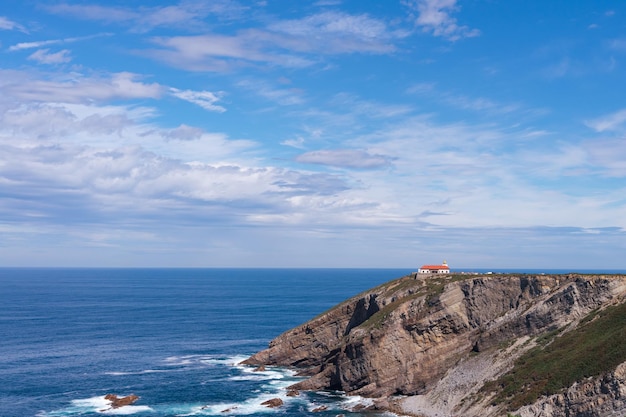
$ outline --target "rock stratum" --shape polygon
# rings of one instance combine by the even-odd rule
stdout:
[[[296,390],[340,390],[352,395],[378,398],[382,408],[419,416],[500,416],[510,414],[523,416],[625,416],[626,409],[626,275],[533,275],[518,274],[474,276],[450,274],[444,277],[406,276],[357,295],[271,341],[269,347],[246,360],[246,364],[295,368],[306,379],[289,388]]]

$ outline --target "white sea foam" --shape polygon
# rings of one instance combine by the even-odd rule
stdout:
[[[238,366],[242,366],[241,363],[249,357],[242,355],[233,355],[235,356],[223,357],[213,357],[201,360],[203,363],[208,364],[215,365]]]
[[[177,366],[190,365],[194,363],[197,363],[202,356],[196,355],[187,355],[185,356],[172,356],[165,358],[164,362],[169,366]]]
[[[97,397],[93,397],[85,399],[79,399],[71,401],[72,405],[76,407],[102,409],[111,407],[111,401],[104,398],[104,396],[99,396]]]
[[[356,407],[369,407],[375,404],[372,399],[359,396],[348,396],[343,399],[340,403],[340,408],[350,410]]]
[[[230,377],[229,379],[233,381],[253,381],[276,380],[282,380],[287,376],[283,373],[278,371],[260,371],[258,372],[246,372],[242,375]]]
[[[111,409],[104,411],[99,411],[103,414],[118,415],[130,415],[142,412],[153,411],[152,407],[146,406],[137,406],[129,405],[131,406],[126,406],[115,409]]]
[[[181,371],[185,369],[208,366],[224,366],[231,367],[233,372],[225,378],[231,381],[259,381],[255,389],[251,390],[247,399],[237,402],[226,401],[214,404],[186,403],[175,404],[129,405],[115,409],[111,408],[111,403],[102,396],[73,400],[68,407],[47,413],[42,413],[39,417],[77,417],[90,414],[111,415],[130,415],[148,412],[152,415],[183,416],[210,416],[268,414],[281,414],[287,410],[296,408],[305,413],[323,405],[330,410],[349,410],[362,399],[358,397],[349,397],[344,404],[340,402],[341,395],[334,394],[338,401],[316,401],[322,398],[305,393],[293,398],[287,395],[287,387],[300,380],[292,370],[272,367],[259,371],[254,367],[239,364],[247,357],[241,355],[231,356],[189,355],[168,357],[164,361],[165,369],[148,369],[134,372],[122,371],[107,372],[108,375],[118,376],[164,372]],[[276,408],[271,408],[261,404],[273,398],[280,398],[284,404]],[[326,392],[319,392],[324,396],[334,396]],[[177,370],[176,366],[183,368]]]
[[[258,396],[250,398],[242,402],[234,403],[219,403],[193,407],[188,414],[182,414],[179,416],[208,415],[247,415],[261,413],[274,413],[282,410],[291,403],[299,400],[288,396],[284,393],[265,393]],[[279,398],[283,401],[284,405],[277,408],[269,408],[261,403],[275,398]]]
[[[314,409],[305,395],[297,397],[291,397],[287,395],[287,387],[301,379],[294,376],[295,372],[291,370],[272,367],[259,372],[254,366],[237,365],[246,357],[240,356],[226,358],[210,358],[211,363],[232,366],[237,369],[238,374],[227,378],[231,381],[268,381],[257,389],[249,392],[252,396],[242,402],[220,402],[222,403],[192,406],[187,413],[176,414],[180,416],[209,415],[248,415],[262,413],[280,413],[292,404],[303,403],[303,409],[309,408]],[[273,408],[262,405],[263,401],[280,398],[284,403],[281,407]]]
[[[139,375],[143,374],[158,373],[171,372],[174,370],[168,369],[163,370],[155,369],[147,369],[149,370],[133,371],[117,371],[105,372],[106,375],[117,376]]]
[[[147,411],[153,411],[153,409],[148,406],[142,405],[137,406],[133,405],[129,405],[113,409],[111,406],[111,401],[107,400],[103,396],[72,400],[71,405],[65,408],[43,414],[40,416],[51,417],[60,417],[81,416],[88,413],[97,413],[107,415],[130,415]]]
[[[164,362],[168,366],[178,366],[201,365],[214,365],[237,366],[248,357],[243,355],[227,356],[199,355],[185,355],[183,356],[172,356],[165,358]]]
[[[343,403],[350,405],[355,405],[360,404],[369,406],[374,404],[374,402],[371,398],[367,398],[359,396],[348,396],[344,399]]]

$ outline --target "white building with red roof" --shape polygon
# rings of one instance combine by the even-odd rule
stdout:
[[[442,261],[444,262],[440,265],[424,265],[418,270],[418,274],[445,274],[450,273],[450,269],[448,266],[446,261]]]

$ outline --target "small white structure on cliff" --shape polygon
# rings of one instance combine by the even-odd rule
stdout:
[[[450,270],[446,262],[445,259],[441,265],[424,265],[418,270],[418,274],[445,274],[450,273]]]

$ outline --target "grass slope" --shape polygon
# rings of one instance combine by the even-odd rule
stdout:
[[[558,393],[576,382],[588,377],[595,377],[612,370],[626,360],[626,302],[589,315],[576,329],[557,337],[550,343],[533,348],[519,359],[512,370],[498,379],[485,385],[484,390],[499,390],[494,403],[506,403],[508,409],[514,410],[524,405],[531,404],[542,395],[550,395]]]

